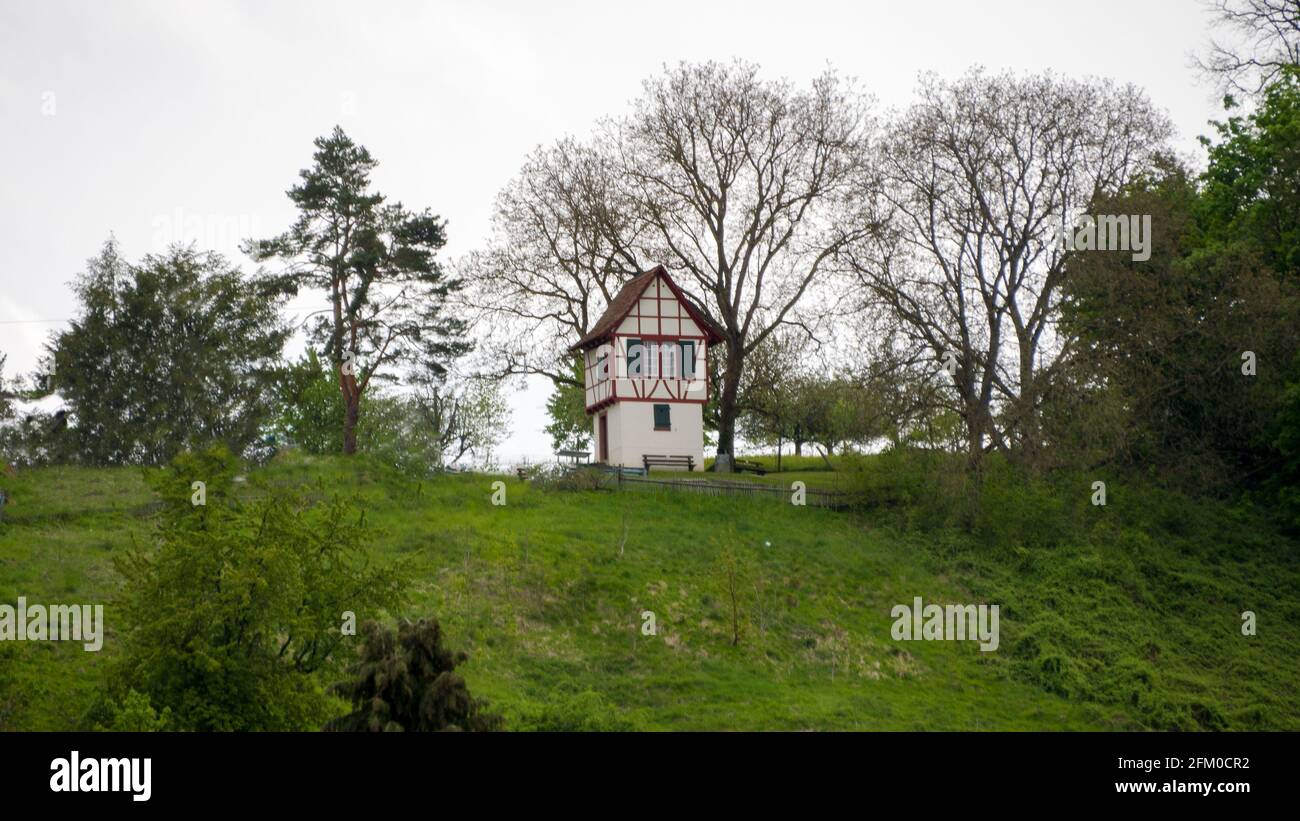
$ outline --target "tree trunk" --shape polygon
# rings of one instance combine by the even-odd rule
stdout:
[[[1033,361],[1034,351],[1031,343],[1022,340],[1020,344],[1020,393],[1017,404],[1017,425],[1019,432],[1020,456],[1021,463],[1031,471],[1037,471],[1041,464],[1041,428],[1037,405],[1035,370]]]
[[[339,384],[345,408],[345,413],[343,427],[343,455],[352,455],[356,453],[357,447],[356,429],[359,418],[359,410],[361,394],[355,373],[351,372],[351,366],[339,363]]]
[[[355,455],[357,448],[357,435],[356,431],[359,415],[360,395],[354,395],[345,397],[346,408],[344,421],[343,440],[343,454],[348,455]]]
[[[985,429],[983,410],[977,407],[967,411],[966,416],[967,438],[967,454],[968,468],[973,472],[978,473],[982,464],[983,448],[983,437]]]
[[[737,415],[737,399],[742,367],[742,345],[730,340],[727,345],[727,361],[723,376],[723,384],[718,406],[718,438],[717,457],[714,464],[714,471],[721,473],[733,473],[735,424]]]

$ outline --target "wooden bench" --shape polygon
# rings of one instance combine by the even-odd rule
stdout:
[[[761,476],[766,475],[767,471],[765,467],[760,463],[746,460],[733,459],[733,467],[736,472],[751,472]]]
[[[694,470],[694,461],[693,456],[689,455],[679,456],[655,455],[643,455],[643,464],[648,475],[651,465],[654,465],[677,468],[685,467],[688,472]]]

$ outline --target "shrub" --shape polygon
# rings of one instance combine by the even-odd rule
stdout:
[[[422,619],[415,622],[403,619],[396,633],[373,621],[367,623],[359,661],[352,669],[353,680],[334,685],[332,689],[350,700],[353,712],[327,723],[325,730],[351,732],[407,731],[416,732],[445,731],[489,731],[502,729],[502,718],[487,711],[486,703],[474,698],[463,679],[453,671],[469,657],[462,652],[452,652],[444,647],[441,627],[436,620]]]
[[[972,496],[973,488],[960,457],[942,451],[896,446],[874,455],[853,455],[844,457],[844,487],[857,507],[883,515],[897,526],[929,531],[959,524],[970,527],[976,501]]]
[[[154,709],[147,696],[132,689],[119,701],[109,702],[104,707],[105,716],[102,722],[96,724],[95,729],[102,732],[161,732],[171,729],[171,712],[169,708],[164,708],[161,713]]]
[[[275,386],[276,412],[272,427],[276,437],[313,455],[341,453],[343,441],[342,432],[344,413],[344,404],[337,382],[314,351],[309,351],[304,358],[284,368],[279,375]]]
[[[577,467],[558,465],[537,468],[531,478],[533,484],[544,489],[560,491],[591,491],[607,489],[614,476],[598,468],[582,466]]]
[[[979,475],[968,472],[961,455],[896,446],[876,455],[846,458],[846,488],[857,507],[878,514],[897,527],[931,533],[953,527],[972,535],[983,545],[1008,550],[1023,546],[1052,546],[1077,532],[1079,513],[1090,501],[1089,483],[1067,474],[1044,477],[1031,475],[997,455],[988,456]]]
[[[729,642],[733,646],[738,646],[749,622],[749,614],[756,589],[754,560],[737,536],[734,526],[728,525],[722,533],[710,538],[710,544],[716,551],[716,557],[711,567],[709,591],[718,597],[728,629]]]
[[[109,698],[126,699],[131,689],[143,695],[152,707],[170,712],[172,727],[182,730],[300,730],[320,726],[333,707],[315,676],[344,640],[341,630],[344,611],[378,614],[402,601],[407,576],[397,567],[371,567],[365,547],[365,530],[358,513],[338,499],[312,504],[290,489],[250,486],[250,501],[234,494],[233,470],[239,464],[225,450],[219,449],[179,456],[167,470],[152,473],[151,481],[162,500],[154,549],[135,548],[116,562],[126,581],[120,603],[124,632],[124,652],[115,670]],[[206,504],[193,504],[192,481],[206,482]]]

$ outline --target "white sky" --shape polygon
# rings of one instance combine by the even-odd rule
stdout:
[[[449,221],[448,260],[475,247],[487,234],[493,199],[535,145],[587,132],[598,117],[621,112],[645,79],[666,63],[742,57],[760,63],[768,74],[805,82],[829,64],[856,78],[886,106],[906,105],[919,71],[956,76],[972,65],[1109,77],[1142,85],[1180,128],[1179,148],[1199,158],[1194,139],[1219,112],[1212,91],[1189,66],[1209,37],[1209,19],[1197,0],[928,0],[924,2],[612,2],[113,2],[0,2],[0,351],[8,353],[7,378],[33,369],[49,331],[76,312],[68,283],[112,232],[132,260],[173,239],[194,240],[252,269],[237,247],[245,236],[278,234],[294,217],[284,192],[311,161],[312,140],[339,123],[377,157],[376,188],[411,207],[430,207]],[[549,458],[544,409],[549,384],[540,379],[511,395],[514,431],[497,461]],[[316,306],[306,292],[291,307]]]

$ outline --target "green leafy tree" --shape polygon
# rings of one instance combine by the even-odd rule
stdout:
[[[10,393],[7,387],[4,376],[4,369],[7,362],[7,354],[0,353],[0,470],[7,469],[13,457],[14,443],[16,436],[13,420],[14,416],[10,401],[15,395]]]
[[[462,459],[470,453],[484,458],[508,435],[510,412],[498,382],[487,379],[472,379],[459,386],[431,385],[410,395],[378,390],[369,391],[361,406],[356,433],[358,452],[370,454],[410,475],[425,475]],[[335,382],[315,352],[310,352],[301,360],[286,368],[277,387],[277,412],[273,429],[277,437],[314,455],[340,452],[344,406]]]
[[[308,330],[335,372],[344,408],[341,431],[343,453],[355,453],[363,397],[375,378],[392,378],[386,369],[403,364],[416,365],[423,374],[444,374],[447,362],[469,350],[464,322],[446,312],[447,298],[462,287],[460,279],[447,275],[434,257],[446,242],[444,221],[427,210],[415,212],[371,190],[370,175],[378,163],[337,126],[329,135],[315,139],[314,166],[300,172],[301,182],[286,192],[298,211],[298,219],[281,236],[249,243],[245,250],[258,261],[279,260],[286,266],[278,280],[294,293],[307,288],[325,294],[326,308],[312,316]]]
[[[275,386],[276,408],[273,429],[278,438],[311,454],[318,455],[340,452],[342,445],[342,425],[345,409],[337,384],[316,353],[310,349],[303,358],[283,369]]]
[[[116,561],[126,583],[118,607],[123,648],[108,697],[124,704],[131,690],[145,696],[153,709],[167,712],[169,728],[194,731],[299,730],[319,727],[332,711],[331,700],[315,677],[343,643],[344,613],[381,615],[401,603],[408,578],[400,566],[375,566],[370,562],[365,528],[357,512],[339,499],[310,503],[293,489],[255,486],[246,501],[233,492],[237,461],[223,448],[179,455],[168,469],[150,475],[161,504],[154,546],[136,548]],[[204,482],[203,498],[196,498],[195,481]]]
[[[352,670],[353,679],[332,688],[350,700],[353,712],[327,723],[326,730],[350,732],[373,732],[492,731],[503,727],[500,717],[488,711],[485,703],[473,697],[463,679],[454,670],[469,658],[465,653],[446,649],[440,624],[431,618],[417,621],[402,620],[396,633],[373,621],[366,623],[359,661]]]
[[[76,424],[67,429],[80,459],[93,464],[164,464],[180,451],[219,442],[239,453],[256,440],[271,411],[271,389],[287,333],[278,313],[285,296],[282,288],[269,278],[243,275],[219,255],[178,246],[133,265],[124,260],[115,241],[109,240],[74,286],[81,303],[80,316],[48,345],[53,365],[52,385],[72,407]]]
[[[95,729],[100,732],[161,732],[170,730],[171,712],[166,707],[160,712],[154,709],[147,696],[134,690],[128,690],[120,702],[109,702],[104,707],[104,720],[96,724]]]
[[[551,437],[553,450],[585,450],[589,446],[592,436],[592,422],[586,411],[583,366],[581,359],[574,357],[571,367],[572,383],[553,380],[553,389],[546,406],[550,422],[544,429]]]
[[[1219,141],[1201,138],[1208,151],[1208,166],[1203,176],[1203,194],[1198,203],[1198,220],[1210,248],[1245,246],[1259,251],[1264,264],[1279,274],[1300,279],[1300,69],[1292,68],[1281,71],[1274,82],[1265,88],[1257,106],[1249,115],[1235,115],[1215,125]],[[1237,107],[1230,96],[1226,101],[1229,112]]]
[[[1155,472],[1162,478],[1194,489],[1218,491],[1262,479],[1261,470],[1274,458],[1275,420],[1300,337],[1300,279],[1279,274],[1265,261],[1270,254],[1261,243],[1244,239],[1225,240],[1220,218],[1239,219],[1216,207],[1207,208],[1196,181],[1172,161],[1119,196],[1097,202],[1097,213],[1151,214],[1153,231],[1150,260],[1134,261],[1129,253],[1096,251],[1077,255],[1071,262],[1062,326],[1070,338],[1071,356],[1062,363],[1044,407],[1051,423],[1045,428],[1063,460],[1094,464],[1107,460]],[[1206,175],[1218,178],[1225,170],[1214,167]],[[1216,152],[1219,161],[1232,152]]]

